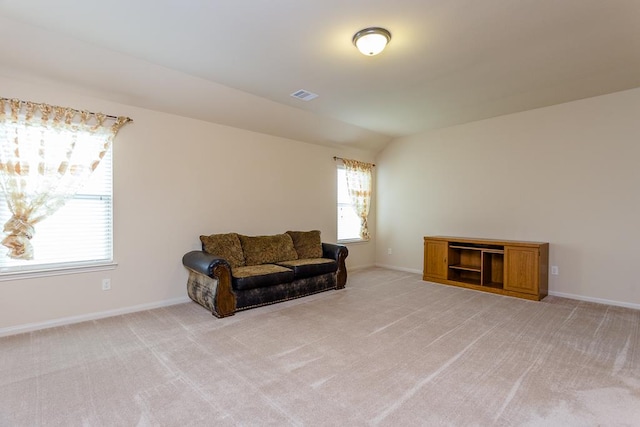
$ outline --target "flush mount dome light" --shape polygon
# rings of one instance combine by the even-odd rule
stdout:
[[[384,50],[391,38],[391,33],[386,29],[378,27],[369,27],[371,28],[366,28],[359,31],[353,36],[353,43],[363,55],[373,56],[378,54]]]

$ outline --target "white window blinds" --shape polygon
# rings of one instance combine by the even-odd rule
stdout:
[[[87,266],[112,262],[113,258],[112,177],[112,152],[111,149],[80,191],[53,215],[40,222],[31,241],[34,248],[35,256],[33,260],[18,260],[10,258],[5,254],[6,248],[0,246],[0,274],[74,267]],[[0,226],[4,225],[11,217],[5,197],[0,191]]]

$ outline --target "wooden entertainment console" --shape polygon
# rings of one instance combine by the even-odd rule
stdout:
[[[540,300],[547,296],[548,288],[548,264],[549,244],[540,242],[508,241],[439,236],[424,237],[424,261],[423,280],[533,300]]]

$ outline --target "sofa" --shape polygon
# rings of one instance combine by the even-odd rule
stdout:
[[[188,271],[187,292],[192,300],[211,311],[214,316],[221,318],[233,315],[237,311],[249,309],[305,296],[332,289],[342,289],[346,286],[347,274],[345,262],[348,252],[346,246],[321,242],[320,230],[306,231],[288,231],[282,234],[262,236],[247,236],[236,233],[205,235],[200,236],[202,250],[190,251],[183,256],[183,264]]]

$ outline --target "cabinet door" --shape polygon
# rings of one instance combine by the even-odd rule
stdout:
[[[504,280],[504,289],[506,290],[536,295],[539,293],[539,248],[515,247],[505,246],[504,261],[505,265]]]
[[[429,240],[425,240],[424,257],[424,277],[427,278],[447,279],[448,267],[447,259],[448,249],[448,242],[444,241]]]

